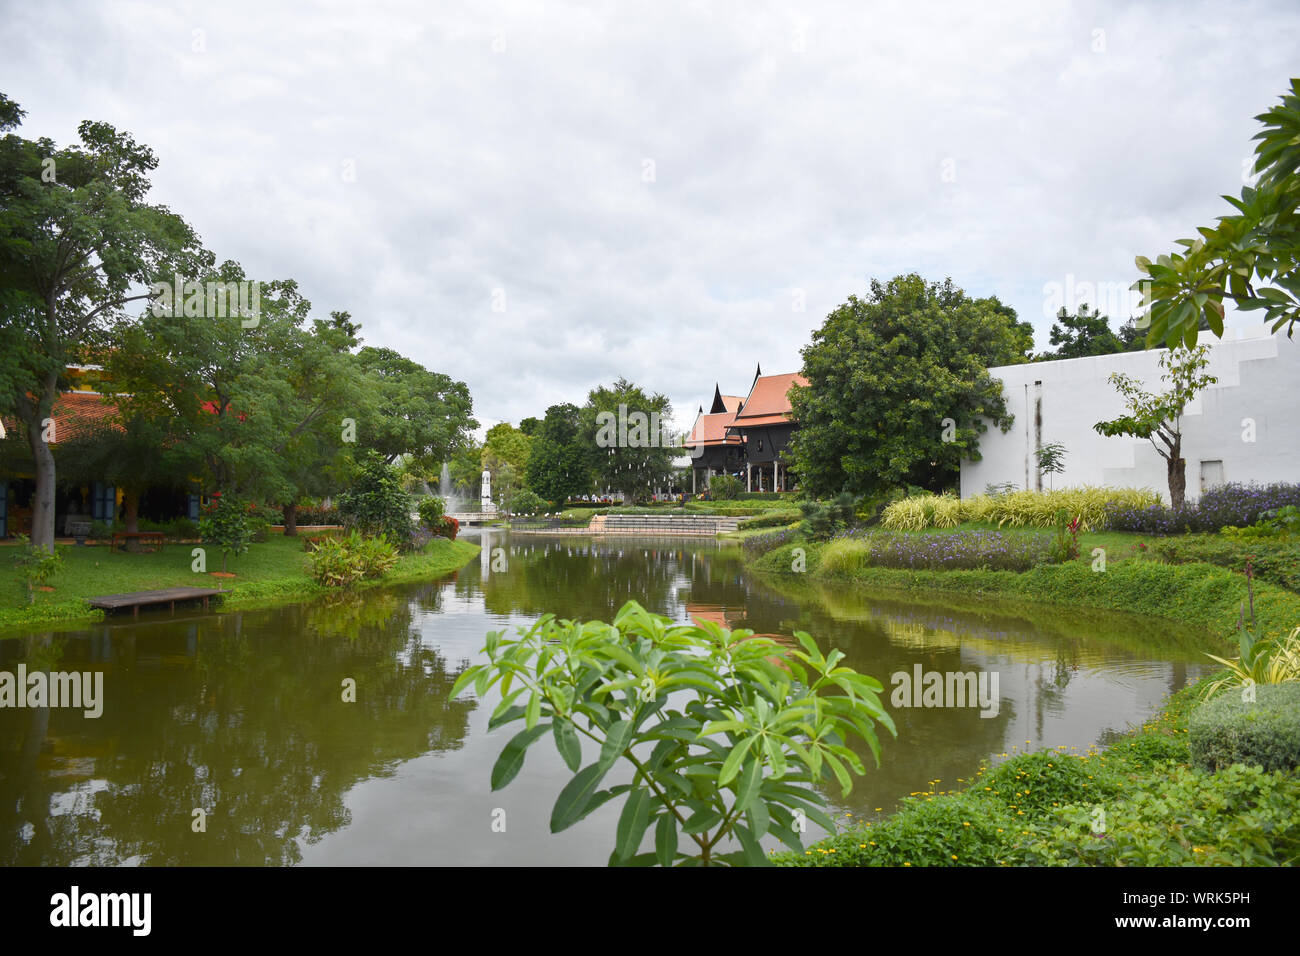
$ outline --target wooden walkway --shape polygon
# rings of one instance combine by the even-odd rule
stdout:
[[[140,607],[148,605],[168,604],[174,614],[176,602],[190,600],[201,599],[204,609],[208,609],[210,597],[230,592],[225,589],[199,588],[193,587],[176,587],[167,589],[116,594],[86,598],[87,602],[93,607],[108,610],[114,610],[130,607],[133,612],[133,617],[138,617]]]

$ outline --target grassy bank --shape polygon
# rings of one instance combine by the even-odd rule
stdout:
[[[1105,572],[1093,571],[1087,547],[1081,560],[1055,565],[1045,565],[1021,572],[981,570],[928,571],[869,566],[833,572],[823,568],[821,559],[826,546],[811,541],[786,544],[757,558],[751,566],[762,573],[798,576],[795,548],[804,548],[804,574],[821,581],[849,584],[858,589],[923,594],[953,594],[971,597],[991,597],[1059,606],[1123,611],[1166,619],[1205,631],[1208,639],[1227,640],[1235,636],[1242,604],[1248,599],[1246,578],[1233,570],[1202,563],[1172,565],[1140,558],[1109,559]],[[1300,622],[1300,595],[1258,580],[1254,585],[1254,607],[1260,629],[1268,635],[1286,634]],[[1207,642],[1207,649],[1218,649],[1220,645]]]
[[[1187,721],[1200,689],[1200,685],[1175,693],[1159,716],[1107,747],[1077,754],[1061,748],[1014,756],[993,767],[985,765],[966,789],[958,791],[923,790],[905,800],[895,813],[857,825],[811,846],[804,854],[774,854],[771,862],[786,866],[1060,866],[1293,865],[1300,860],[1300,772],[1269,772],[1238,764],[1213,773],[1192,767],[1187,742]]]
[[[265,542],[253,544],[246,554],[228,559],[227,570],[237,576],[227,579],[212,574],[221,570],[221,554],[210,549],[207,556],[207,574],[191,570],[193,544],[169,544],[160,553],[111,553],[107,547],[59,547],[64,565],[50,581],[53,591],[36,593],[36,602],[29,605],[25,586],[9,566],[10,548],[0,548],[0,632],[54,623],[80,623],[102,619],[103,612],[89,607],[84,599],[93,596],[182,586],[224,588],[233,591],[222,599],[221,607],[230,608],[306,599],[335,591],[319,585],[308,576],[308,555],[303,551],[301,539],[275,536]],[[470,542],[434,538],[422,552],[402,556],[388,575],[365,586],[431,579],[460,568],[478,554],[479,546]]]

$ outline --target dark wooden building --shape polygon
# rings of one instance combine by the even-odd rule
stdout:
[[[743,400],[740,396],[722,395],[719,385],[715,384],[715,395],[708,414],[701,407],[685,445],[691,456],[692,477],[691,494],[708,487],[712,476],[724,474],[740,477],[744,466],[745,457],[744,442],[741,436],[728,434],[728,428]]]
[[[787,395],[793,386],[808,386],[807,380],[797,373],[763,376],[759,366],[750,391],[726,428],[728,436],[738,436],[744,443],[746,491],[789,491],[795,483],[780,455],[789,448],[790,437],[799,424],[791,416],[791,405]]]

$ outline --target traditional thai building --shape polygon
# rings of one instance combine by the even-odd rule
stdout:
[[[727,435],[739,437],[744,443],[746,491],[790,491],[795,483],[780,456],[788,449],[791,436],[799,423],[792,418],[788,394],[793,385],[808,386],[807,380],[797,373],[764,376],[759,365],[749,392],[726,429]]]
[[[745,454],[744,442],[741,436],[728,434],[727,430],[743,401],[742,397],[721,394],[719,385],[715,384],[715,395],[708,414],[701,406],[685,446],[690,450],[692,471],[691,492],[708,487],[712,477],[721,474],[739,476],[744,466]]]

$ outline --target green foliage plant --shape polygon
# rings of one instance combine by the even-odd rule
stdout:
[[[524,726],[505,746],[491,773],[492,790],[504,788],[520,772],[528,747],[548,736],[574,776],[562,789],[551,813],[551,832],[564,831],[610,800],[624,800],[609,861],[613,865],[767,865],[760,841],[768,833],[802,854],[801,834],[808,819],[834,831],[817,784],[833,775],[846,795],[865,766],[849,741],[864,743],[880,761],[876,724],[897,733],[879,698],[881,683],[841,665],[842,651],[823,655],[808,633],[796,632],[799,651],[741,629],[729,632],[713,623],[687,626],[650,613],[635,602],[626,603],[611,623],[567,621],[546,615],[512,639],[497,631],[486,636],[488,663],[473,665],[457,679],[452,696],[471,686],[481,699],[495,686],[501,698],[488,721],[490,729],[522,720]],[[632,769],[631,782],[600,788],[605,776],[620,761]],[[653,849],[641,852],[647,833],[653,833]],[[724,851],[728,839],[739,848]]]
[[[256,531],[247,503],[233,496],[215,492],[200,519],[199,532],[203,542],[217,546],[222,554],[222,572],[226,572],[227,556],[232,555],[239,556],[247,551]]]
[[[19,534],[15,536],[19,542],[12,557],[14,564],[27,587],[29,603],[35,603],[35,588],[45,586],[47,582],[62,566],[62,556],[57,550],[52,551],[33,545],[26,535]]]
[[[1188,742],[1193,763],[1205,770],[1215,771],[1235,763],[1242,763],[1271,770],[1291,771],[1300,766],[1300,682],[1252,687],[1253,693],[1222,694],[1191,713],[1188,723]]]

